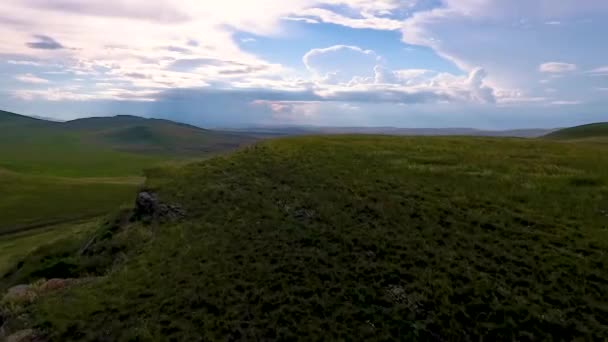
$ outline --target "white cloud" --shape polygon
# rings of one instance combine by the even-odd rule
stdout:
[[[35,68],[43,68],[40,72],[58,74],[57,78],[75,76],[93,86],[78,90],[58,87],[42,90],[37,87],[15,91],[20,98],[59,100],[124,99],[152,100],[161,92],[177,88],[263,89],[280,92],[307,92],[309,103],[283,102],[273,108],[278,112],[312,113],[315,101],[335,101],[401,103],[496,103],[500,106],[540,103],[547,105],[564,98],[589,103],[587,96],[600,96],[594,89],[603,89],[602,79],[585,75],[608,76],[608,67],[592,67],[604,65],[608,54],[601,35],[589,35],[588,32],[607,32],[606,22],[590,16],[608,14],[608,1],[552,0],[297,0],[262,0],[258,1],[226,0],[218,2],[195,0],[170,1],[124,0],[5,0],[0,3],[0,14],[15,21],[0,21],[0,53],[10,57],[8,68],[42,75]],[[282,27],[285,19],[302,21],[309,24],[330,23],[350,28],[401,31],[404,43],[427,46],[462,70],[453,74],[421,69],[407,69],[408,60],[390,61],[402,65],[399,70],[380,58],[381,50],[371,51],[364,46],[340,45],[310,50],[303,58],[304,66],[296,71],[244,51],[243,43],[253,43],[255,39],[234,34],[246,32],[271,38],[291,33]],[[19,76],[22,82],[43,84],[44,78],[26,74]],[[547,81],[556,90],[546,97]],[[588,71],[559,77],[578,68]],[[548,74],[539,79],[539,70]],[[546,62],[558,59],[569,62]],[[430,59],[426,65],[435,65]]]
[[[602,67],[596,68],[587,72],[590,73],[590,74],[598,76],[608,75],[608,66],[604,66]]]
[[[563,84],[558,88],[557,97],[574,96],[587,100],[594,86],[593,82],[582,79],[578,73],[569,74],[569,84],[556,77],[574,69],[590,65],[597,65],[607,59],[608,50],[601,36],[589,32],[607,32],[608,22],[596,19],[608,16],[608,2],[604,1],[550,0],[443,0],[441,6],[417,12],[404,20],[402,30],[404,43],[428,47],[463,70],[469,72],[479,66],[488,72],[487,84],[496,90],[521,90],[525,95],[519,98],[537,99],[544,96],[543,87],[538,87],[538,82],[553,82]],[[539,66],[548,62],[561,64],[547,64],[541,68],[549,76],[539,80]],[[566,23],[559,28],[545,23],[552,21]],[[562,61],[552,62],[557,58],[565,58],[567,63]]]
[[[334,24],[359,29],[393,30],[398,30],[401,26],[401,22],[397,20],[370,15],[366,17],[356,18],[348,17],[330,10],[321,8],[312,8],[303,10],[297,12],[297,15],[288,17],[295,20],[303,20],[312,23],[319,21],[326,23]]]
[[[560,73],[569,72],[577,70],[577,66],[574,64],[559,62],[548,62],[540,65],[539,70],[540,72],[547,73]]]
[[[15,76],[15,79],[19,81],[24,83],[37,84],[46,84],[50,83],[50,81],[46,79],[38,77],[32,74],[21,74],[23,75],[19,75]]]
[[[36,100],[45,100],[53,102],[66,101],[80,101],[103,100],[120,100],[139,101],[146,102],[155,100],[154,98],[158,91],[148,90],[113,89],[105,89],[94,93],[86,92],[78,87],[70,86],[72,87],[62,87],[50,88],[43,90],[37,90],[25,89],[13,91],[13,97],[23,100],[29,101]]]
[[[312,73],[313,79],[325,83],[331,83],[336,84],[343,83],[347,83],[355,79],[373,77],[373,72],[374,66],[378,63],[381,58],[373,50],[365,49],[357,46],[339,45],[329,47],[312,49],[305,54],[302,59],[304,65],[308,71]]]
[[[313,59],[319,56],[337,52],[346,50],[347,51],[353,51],[364,55],[371,56],[375,59],[377,58],[375,51],[371,50],[366,50],[361,48],[357,46],[341,45],[336,45],[325,48],[316,48],[309,51],[303,56],[302,60],[307,69],[312,72],[316,72],[318,71],[313,64]]]
[[[42,64],[38,62],[30,61],[12,60],[8,60],[7,63],[10,64],[14,65],[33,66],[41,66]]]
[[[559,106],[568,105],[577,105],[583,103],[580,101],[574,100],[570,101],[566,100],[558,100],[556,101],[552,101],[551,104],[554,105],[561,105]]]

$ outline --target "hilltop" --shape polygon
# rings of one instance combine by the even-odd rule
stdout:
[[[604,138],[608,138],[608,123],[594,123],[590,124],[567,128],[556,131],[546,135],[546,138],[566,140],[583,139]]]
[[[176,155],[199,155],[219,152],[235,148],[255,140],[244,134],[239,134],[208,130],[190,125],[159,119],[147,119],[139,117],[122,115],[109,118],[99,117],[74,120],[64,123],[67,129],[87,134],[89,141],[120,150],[143,153],[158,153]]]
[[[148,206],[179,212],[170,219],[163,219],[160,211],[142,220],[140,214],[124,211],[87,236],[59,241],[26,257],[2,280],[4,287],[49,278],[83,278],[72,285],[50,292],[32,302],[13,301],[1,311],[12,329],[32,328],[50,341],[217,340],[493,340],[601,340],[607,335],[608,251],[606,187],[608,160],[604,147],[590,144],[568,144],[539,140],[481,138],[411,138],[370,136],[292,137],[263,142],[228,155],[184,166],[162,167],[147,171],[146,198],[158,198],[164,205]],[[31,291],[47,291],[43,282]]]

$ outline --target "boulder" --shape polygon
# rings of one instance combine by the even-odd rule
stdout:
[[[141,191],[137,196],[135,205],[134,216],[138,219],[149,217],[154,217],[158,211],[159,207],[159,201],[157,196],[153,193],[146,191]]]
[[[167,221],[177,220],[185,216],[185,212],[180,205],[170,204],[161,202],[155,193],[147,191],[142,191],[137,196],[133,215],[136,220],[150,221],[153,220],[162,220]]]
[[[11,287],[3,298],[3,301],[17,301],[19,302],[24,301],[28,301],[35,296],[35,292],[31,285],[16,285],[18,286]]]

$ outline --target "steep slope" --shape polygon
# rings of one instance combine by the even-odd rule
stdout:
[[[559,130],[550,134],[546,135],[546,138],[554,139],[569,140],[580,139],[603,138],[608,138],[608,123],[595,123],[591,124],[573,127]]]
[[[607,209],[606,193],[608,157],[600,146],[511,139],[467,138],[413,138],[345,136],[299,138],[268,141],[233,154],[179,168],[163,168],[150,171],[147,187],[163,201],[184,208],[187,217],[177,222],[117,225],[99,231],[93,247],[113,272],[92,282],[43,297],[19,317],[54,341],[215,340],[441,340],[601,340],[607,335],[608,261]],[[47,260],[47,268],[35,271],[52,278],[55,265],[63,262],[62,277],[106,273],[92,256],[75,257],[89,238],[69,249],[64,242],[50,259],[38,254],[30,260]],[[25,259],[23,273],[34,265]]]

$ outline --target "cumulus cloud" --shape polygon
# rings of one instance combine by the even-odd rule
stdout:
[[[363,55],[365,59],[370,59],[375,61],[378,57],[375,51],[363,49],[357,46],[339,45],[336,45],[325,48],[319,48],[313,49],[308,52],[303,56],[302,60],[307,69],[312,72],[319,72],[319,68],[321,68],[317,64],[318,57],[325,55],[329,55],[346,52],[352,55]],[[347,62],[343,59],[340,59],[338,62],[339,63]],[[334,56],[333,58],[343,58],[343,56],[337,57]]]
[[[524,97],[539,98],[541,90],[530,85],[539,83],[539,65],[553,61],[558,55],[568,59],[568,65],[548,64],[541,69],[545,72],[564,73],[573,69],[572,65],[583,66],[596,65],[606,58],[608,50],[601,37],[592,32],[605,32],[608,28],[608,22],[602,20],[608,13],[608,1],[586,1],[566,0],[557,2],[550,0],[442,0],[442,5],[415,12],[403,21],[402,34],[404,43],[429,47],[439,55],[455,64],[461,69],[469,72],[477,67],[483,67],[488,73],[487,83],[496,89],[519,91],[527,93]],[[577,91],[573,86],[560,87],[557,96]],[[585,88],[590,89],[594,85],[578,80],[578,89]],[[560,26],[545,24],[552,21],[561,22]]]
[[[540,65],[539,70],[540,71],[544,73],[560,73],[569,72],[577,70],[577,66],[574,64],[559,62],[548,62]]]
[[[589,32],[607,32],[608,23],[596,17],[608,14],[608,1],[546,0],[264,0],[257,1],[227,0],[219,2],[192,0],[175,1],[119,0],[5,0],[0,2],[0,34],[3,38],[0,53],[7,62],[4,66],[15,70],[10,76],[30,85],[31,89],[11,89],[19,99],[61,101],[131,101],[153,106],[155,113],[178,110],[195,114],[187,107],[189,103],[200,110],[202,103],[213,103],[216,111],[233,113],[244,112],[273,114],[285,118],[300,116],[312,118],[321,108],[340,110],[348,106],[395,105],[478,105],[549,104],[574,98],[583,103],[605,86],[602,82],[608,70],[604,67],[608,50],[602,36]],[[428,47],[430,59],[411,70],[407,60],[386,61],[381,55],[394,58],[397,54],[391,46],[385,54],[382,50],[392,33],[382,33],[382,41],[372,41],[374,51],[365,46],[372,33],[345,35],[344,45],[321,45],[305,54],[302,65],[283,66],[285,56],[259,51],[270,40],[290,34],[286,19],[302,21],[297,27],[304,30],[311,25],[327,23],[350,28],[401,32],[403,43]],[[53,78],[78,79],[89,85],[79,89],[58,86],[40,90],[43,72],[56,74]],[[541,82],[539,71],[555,91],[548,94]],[[323,41],[339,42],[330,34]],[[430,70],[438,65],[449,73]],[[449,62],[438,63],[437,55]],[[322,29],[336,29],[331,24]]]

